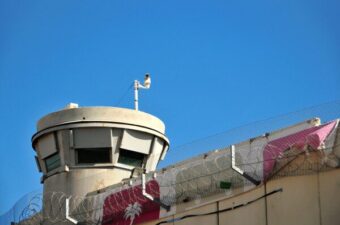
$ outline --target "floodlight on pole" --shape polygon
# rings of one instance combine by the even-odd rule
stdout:
[[[149,89],[151,86],[151,79],[150,74],[146,73],[144,79],[144,83],[142,84],[137,80],[134,81],[134,102],[135,110],[139,111],[138,102],[138,90],[141,89]]]

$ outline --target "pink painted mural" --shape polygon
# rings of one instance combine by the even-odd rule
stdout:
[[[137,185],[112,194],[107,197],[104,202],[103,209],[103,216],[102,225],[128,225],[137,224],[148,221],[152,220],[159,219],[160,209],[160,205],[146,198],[142,194],[142,189],[141,185]],[[160,197],[159,186],[156,180],[151,180],[146,185],[146,192],[151,195],[156,199]]]
[[[333,121],[323,125],[312,127],[290,135],[270,141],[265,147],[263,152],[263,156],[264,162],[263,169],[264,179],[267,179],[273,169],[275,164],[275,160],[285,151],[291,148],[295,148],[302,151],[305,147],[309,146],[314,149],[318,149],[320,145],[324,142],[327,137],[337,125],[337,121]]]

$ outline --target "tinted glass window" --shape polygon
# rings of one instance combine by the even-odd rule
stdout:
[[[59,167],[60,165],[60,157],[58,153],[54,154],[46,158],[45,159],[45,163],[47,171],[48,172],[49,172]]]
[[[120,152],[119,156],[118,163],[120,163],[136,167],[142,167],[145,156],[145,154],[141,154],[141,153],[130,151],[121,149]]]
[[[85,149],[76,149],[77,155],[77,163],[80,164],[87,164],[106,163],[111,163],[111,148],[87,148]]]

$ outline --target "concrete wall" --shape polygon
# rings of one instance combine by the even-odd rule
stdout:
[[[317,173],[311,175],[287,177],[270,181],[268,183],[250,191],[228,199],[222,199],[204,204],[195,208],[194,203],[184,203],[185,206],[178,206],[176,214],[171,217],[143,224],[144,225],[153,225],[159,222],[182,217],[186,215],[210,213],[210,212],[219,211],[251,201],[275,190],[282,188],[282,192],[279,192],[258,200],[251,204],[224,212],[216,213],[206,216],[199,216],[173,222],[168,224],[178,225],[187,224],[198,225],[202,224],[213,225],[241,225],[245,224],[260,225],[334,225],[340,224],[340,169]],[[180,208],[182,212],[178,212]]]

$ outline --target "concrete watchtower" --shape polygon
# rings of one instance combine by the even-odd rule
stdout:
[[[109,107],[79,107],[75,105],[70,105],[63,110],[51,113],[40,119],[37,125],[37,131],[32,138],[32,144],[37,154],[36,160],[40,171],[43,175],[41,181],[44,186],[44,194],[54,192],[61,192],[67,195],[82,196],[86,194],[119,182],[123,179],[131,177],[136,172],[136,168],[147,172],[155,170],[158,163],[165,156],[170,142],[165,135],[165,127],[163,122],[157,118],[149,114],[135,110]]]

